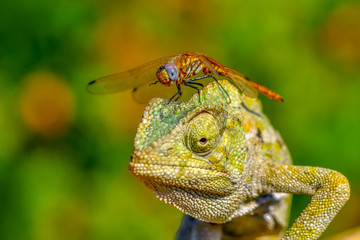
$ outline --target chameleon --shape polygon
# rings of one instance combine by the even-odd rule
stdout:
[[[134,148],[128,170],[161,200],[173,206],[185,214],[176,235],[176,239],[256,239],[260,237],[269,237],[264,239],[274,239],[318,239],[338,212],[350,197],[350,187],[347,178],[337,171],[318,167],[293,165],[289,151],[283,140],[263,112],[260,100],[247,97],[226,79],[219,82],[229,95],[231,103],[224,97],[223,90],[214,82],[207,85],[201,90],[200,95],[195,94],[189,101],[181,103],[171,102],[161,98],[155,98],[151,100],[145,110],[135,137]],[[291,226],[287,229],[292,194],[304,194],[312,196],[310,202]]]

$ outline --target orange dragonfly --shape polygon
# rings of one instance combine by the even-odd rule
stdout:
[[[262,85],[250,80],[242,74],[221,64],[212,58],[196,53],[187,52],[176,56],[166,57],[154,60],[130,70],[123,72],[107,76],[91,81],[87,87],[88,92],[97,94],[110,93],[116,92],[132,88],[134,92],[139,91],[142,86],[152,86],[159,82],[164,86],[168,87],[174,85],[177,87],[177,92],[171,97],[169,101],[176,101],[181,97],[182,93],[181,84],[194,89],[200,94],[199,86],[203,87],[203,83],[195,82],[206,78],[211,78],[217,82],[220,76],[230,79],[247,97],[256,98],[259,92],[270,98],[283,103],[283,98],[278,94]],[[203,76],[193,77],[202,71]]]

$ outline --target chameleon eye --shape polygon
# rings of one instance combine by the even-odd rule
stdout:
[[[187,126],[187,130],[185,136],[185,143],[189,150],[200,155],[205,155],[209,153],[218,145],[219,139],[221,135],[221,131],[220,124],[214,116],[207,112],[203,112],[191,119]]]

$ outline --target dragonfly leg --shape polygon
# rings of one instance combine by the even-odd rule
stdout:
[[[204,85],[200,83],[192,82],[187,82],[187,84],[197,85],[203,87],[204,87]]]
[[[155,85],[155,84],[159,82],[158,80],[154,82],[149,84],[149,86]]]
[[[201,76],[196,78],[190,79],[186,82],[190,83],[194,81],[196,81],[207,78],[211,77],[212,78],[215,80],[222,90],[226,95],[229,101],[227,102],[230,103],[231,103],[231,99],[228,93],[219,82],[218,79],[213,76],[214,75],[209,74],[207,75]]]
[[[211,77],[215,79],[216,81],[217,79],[215,77],[210,74],[206,75],[205,75],[198,77],[190,79],[189,79],[185,82],[189,82],[187,83],[197,81],[203,79]]]
[[[202,87],[203,87],[203,84],[199,83],[191,82],[184,82],[183,84],[186,86],[190,87],[197,90],[199,98],[199,102],[201,103],[200,96],[200,91],[198,87],[194,86],[193,86],[194,85],[198,85]],[[192,85],[191,84],[192,84],[194,84]]]
[[[177,98],[173,101],[176,101],[181,97],[182,93],[180,84],[178,84],[177,87],[178,90],[176,94],[173,95],[170,99],[168,103],[170,103],[172,100],[173,99],[176,97]]]

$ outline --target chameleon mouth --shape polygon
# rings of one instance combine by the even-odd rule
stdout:
[[[226,175],[225,172],[218,171],[213,167],[208,165],[206,166],[188,166],[175,163],[161,163],[157,162],[157,163],[149,161],[138,161],[137,159],[135,162],[133,157],[132,157],[128,168],[129,172],[136,176],[142,176],[147,177],[154,176],[158,176],[162,177],[166,175],[173,175],[177,174],[180,177],[187,173],[196,171],[203,172],[198,174],[204,174],[211,175],[215,173],[217,174]]]
[[[142,152],[138,153],[134,153],[132,154],[128,169],[133,175],[144,175],[151,176],[149,175],[163,176],[167,173],[172,174],[176,173],[181,176],[187,172],[194,172],[199,171],[204,172],[198,174],[205,174],[210,175],[217,174],[227,175],[227,173],[217,168],[210,164],[206,160],[200,159],[192,159],[193,161],[186,162],[183,160],[174,158],[170,160],[165,161],[161,161],[159,157],[153,156],[153,157],[148,154],[144,154]],[[147,157],[140,157],[144,155]]]
[[[131,158],[128,170],[132,174],[152,190],[157,189],[161,186],[165,188],[173,189],[173,188],[190,190],[198,192],[211,192],[215,195],[222,196],[227,195],[235,189],[236,182],[232,181],[226,172],[219,171],[214,167],[208,164],[203,163],[203,164],[195,166],[189,166],[178,164],[177,162],[167,163],[161,162],[157,159],[146,160],[141,158],[136,154],[134,153]]]

